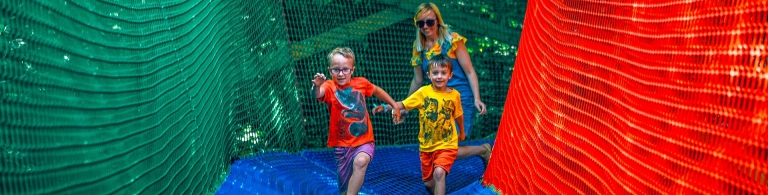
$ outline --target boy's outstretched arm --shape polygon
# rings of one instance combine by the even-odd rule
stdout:
[[[395,102],[397,103],[393,106],[398,106],[403,109],[405,109],[404,103],[401,101],[399,102]],[[406,111],[407,113],[407,110]]]
[[[455,119],[457,124],[456,124],[460,131],[459,137],[459,141],[463,141],[465,138],[464,123],[464,119],[463,115],[462,115]]]
[[[312,90],[313,88],[313,94],[315,98],[320,98],[324,97],[325,91],[322,87],[321,87],[324,82],[325,84],[326,79],[325,75],[321,73],[317,73],[312,81],[314,85],[313,84]]]
[[[394,106],[395,105],[397,105],[395,101],[391,97],[388,93],[379,87],[375,85],[374,84],[374,88],[373,95],[378,98],[385,102],[386,104],[393,105],[393,111],[393,116],[396,120],[400,118],[400,109],[403,107],[398,106]]]

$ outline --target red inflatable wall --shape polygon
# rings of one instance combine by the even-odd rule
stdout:
[[[766,135],[768,71],[766,47],[768,28],[768,4],[765,0],[532,0],[528,4],[519,51],[490,165],[484,177],[484,184],[493,186],[505,194],[768,194],[768,144]]]

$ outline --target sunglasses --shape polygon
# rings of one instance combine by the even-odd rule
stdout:
[[[435,25],[436,21],[437,20],[431,19],[429,19],[425,21],[420,20],[416,22],[416,24],[419,28],[423,28],[425,24],[429,27],[431,27]]]

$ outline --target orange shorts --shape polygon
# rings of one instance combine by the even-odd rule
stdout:
[[[420,152],[420,156],[422,176],[422,180],[426,182],[433,179],[433,174],[435,167],[439,167],[445,170],[447,175],[451,168],[457,156],[458,149],[443,149],[430,152]]]

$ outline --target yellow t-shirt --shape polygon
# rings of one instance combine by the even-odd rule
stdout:
[[[458,138],[457,127],[455,123],[455,118],[462,117],[463,113],[460,95],[458,91],[451,89],[450,92],[443,92],[435,91],[430,84],[420,88],[410,96],[403,101],[406,110],[419,109],[419,114],[420,130],[419,134],[420,152],[430,152],[441,149],[458,149]]]

